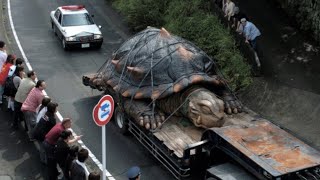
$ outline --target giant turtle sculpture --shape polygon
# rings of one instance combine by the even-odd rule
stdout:
[[[224,123],[225,110],[228,114],[241,112],[241,106],[239,102],[227,87],[225,81],[217,74],[215,62],[210,58],[200,49],[190,42],[180,37],[172,35],[164,29],[151,28],[149,27],[135,35],[121,45],[121,46],[98,72],[90,80],[90,84],[97,88],[105,90],[112,94],[121,105],[127,114],[136,120],[136,122],[147,129],[155,129],[161,125],[169,115],[176,115],[186,117],[190,119],[195,126],[204,128],[221,127]]]

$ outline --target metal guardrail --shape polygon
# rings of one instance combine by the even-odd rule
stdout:
[[[176,162],[171,158],[170,157],[170,153],[163,150],[163,148],[158,145],[134,123],[130,120],[129,121],[129,127],[128,129],[141,144],[159,161],[165,168],[171,172],[176,179],[182,179],[190,176],[190,167],[184,167],[177,162]]]

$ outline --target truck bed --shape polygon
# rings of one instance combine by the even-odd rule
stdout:
[[[183,156],[184,150],[188,145],[198,143],[201,139],[202,134],[204,130],[205,129],[195,127],[186,120],[182,118],[174,117],[173,117],[165,123],[162,127],[162,128],[157,131],[153,133],[155,137],[161,141],[162,141],[165,146],[169,149],[173,151],[173,152],[178,158],[182,158]]]
[[[259,119],[254,121],[248,126],[231,126],[220,128],[213,128],[204,133],[208,137],[210,136],[216,145],[216,147],[220,149],[237,161],[244,167],[251,172],[262,179],[275,179],[279,178],[284,179],[298,179],[297,176],[303,176],[307,177],[312,176],[316,177],[320,167],[320,153],[311,147],[272,123],[264,119]]]
[[[155,137],[161,141],[171,150],[172,150],[177,157],[182,158],[184,150],[188,145],[197,143],[197,142],[201,141],[201,137],[205,129],[196,127],[188,120],[183,118],[179,117],[172,116],[168,121],[164,123],[162,127],[157,132],[153,133]],[[232,115],[226,115],[227,122],[225,126],[229,126],[234,124],[241,125],[247,125],[250,121],[255,119],[256,114],[251,112],[249,113],[243,113]],[[195,152],[191,152],[192,155]]]

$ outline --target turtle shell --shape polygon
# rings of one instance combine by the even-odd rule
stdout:
[[[113,54],[112,59],[108,60],[102,69],[98,72],[103,75],[103,82],[110,86],[124,97],[131,97],[135,99],[149,98],[154,99],[158,99],[166,97],[172,94],[181,91],[191,85],[204,83],[216,85],[217,81],[216,76],[212,75],[212,71],[214,66],[214,61],[207,56],[202,50],[194,45],[190,42],[180,37],[172,35],[164,29],[151,28],[147,28],[132,37],[122,44],[120,48]]]

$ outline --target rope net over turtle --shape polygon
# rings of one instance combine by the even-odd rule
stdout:
[[[218,82],[215,70],[215,62],[200,49],[190,42],[180,37],[169,34],[164,28],[160,29],[154,28],[148,28],[132,37],[122,44],[122,46],[113,54],[112,59],[108,59],[101,69],[97,73],[103,84],[113,88],[121,96],[133,99],[149,99],[153,100],[164,98],[174,93],[179,92],[193,84],[209,84],[216,85]]]

